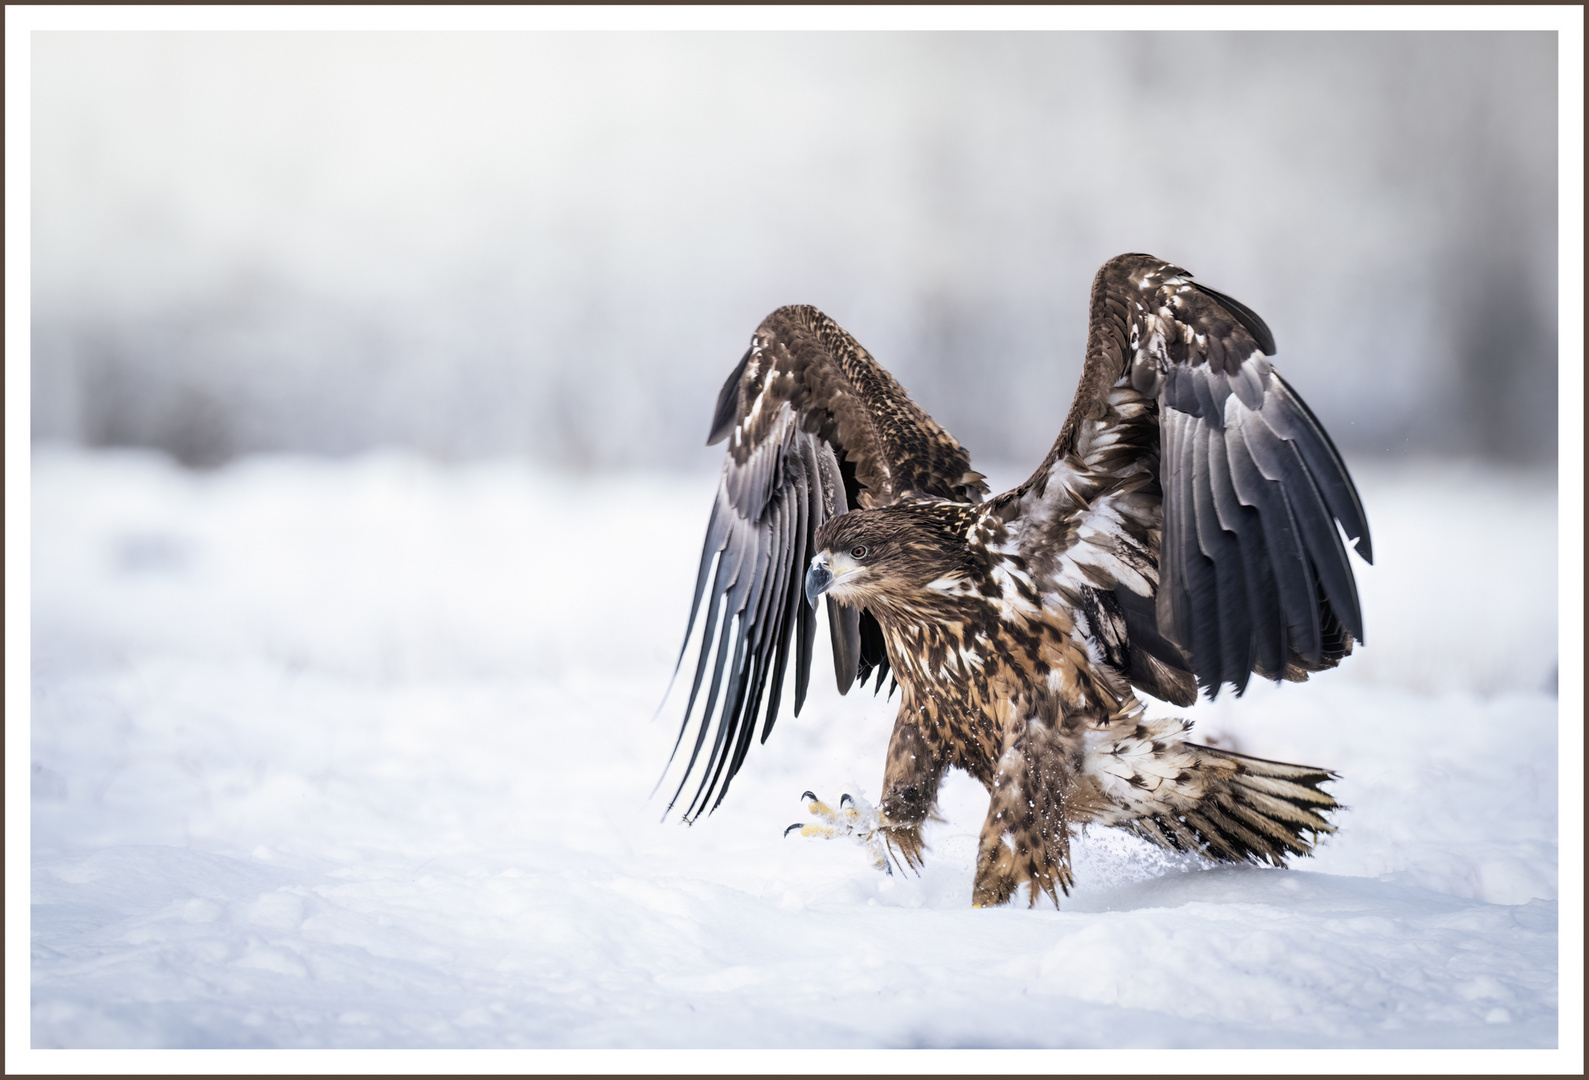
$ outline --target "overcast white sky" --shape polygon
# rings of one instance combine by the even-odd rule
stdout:
[[[35,437],[164,446],[197,461],[265,448],[341,452],[394,443],[453,457],[516,452],[577,465],[697,464],[714,392],[762,316],[781,303],[815,302],[850,330],[982,459],[1035,461],[1054,436],[1079,372],[1087,287],[1099,262],[1126,249],[1169,257],[1258,310],[1276,331],[1282,368],[1350,453],[1386,455],[1446,450],[1553,455],[1554,426],[1536,415],[1555,385],[1556,39],[1546,33],[819,34],[36,33],[33,46],[33,352]]]

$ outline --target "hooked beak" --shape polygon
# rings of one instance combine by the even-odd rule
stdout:
[[[816,607],[818,598],[831,586],[834,578],[827,555],[823,553],[814,557],[805,579],[805,595],[812,608]]]

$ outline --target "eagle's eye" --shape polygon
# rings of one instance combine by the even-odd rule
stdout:
[[[857,560],[865,558],[869,552],[867,545],[857,545],[850,550],[850,555]]]

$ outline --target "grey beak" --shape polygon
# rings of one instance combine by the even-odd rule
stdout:
[[[805,581],[805,595],[812,607],[816,607],[818,598],[830,587],[834,579],[832,572],[828,567],[819,563],[815,563],[809,568]]]

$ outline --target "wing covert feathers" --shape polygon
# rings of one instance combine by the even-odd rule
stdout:
[[[907,496],[925,496],[965,502],[979,501],[987,492],[982,476],[971,469],[968,453],[908,396],[902,387],[851,336],[815,307],[797,305],[778,309],[762,323],[741,366],[737,380],[737,416],[729,446],[730,458],[741,465],[763,441],[780,404],[789,403],[803,428],[831,445],[854,474],[860,508],[883,506]]]
[[[1192,679],[1212,696],[1226,683],[1243,693],[1251,673],[1296,681],[1337,664],[1364,637],[1360,605],[1340,526],[1365,561],[1373,560],[1366,516],[1346,466],[1312,411],[1272,367],[1273,337],[1258,315],[1230,297],[1198,285],[1185,270],[1146,255],[1125,255],[1106,263],[1094,280],[1086,359],[1078,391],[1050,455],[1026,483],[997,500],[1020,555],[1046,572],[1051,585],[1076,601],[1084,589],[1114,592],[1119,618],[1110,633],[1142,647],[1114,651],[1125,659],[1115,666],[1140,689],[1183,705],[1195,698]],[[1153,633],[1148,628],[1144,602],[1151,602]]]
[[[720,803],[749,748],[760,716],[764,741],[775,723],[790,659],[794,660],[794,710],[798,714],[808,688],[817,618],[802,594],[805,571],[815,553],[814,538],[822,522],[855,506],[877,507],[911,495],[974,503],[987,494],[981,475],[972,470],[967,452],[923,411],[855,340],[814,307],[782,307],[764,321],[718,396],[707,444],[728,439],[727,452],[704,543],[679,667],[698,619],[702,624],[699,651],[674,755],[683,747],[698,700],[702,705],[683,775],[668,807],[671,811],[699,766],[700,779],[684,810],[687,819]],[[875,673],[878,687],[889,668],[880,632],[872,617],[829,601],[829,617],[839,690]]]

